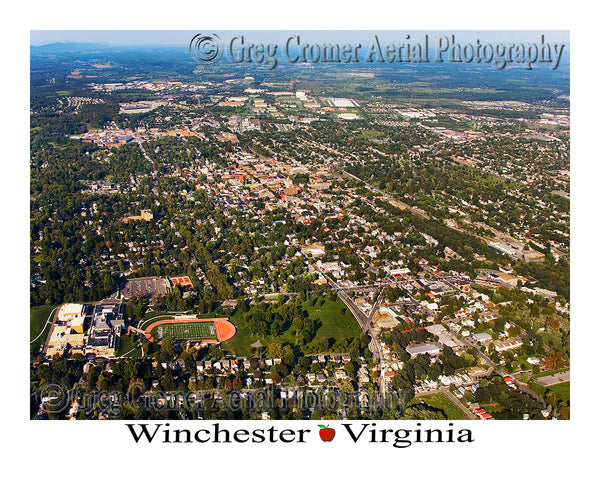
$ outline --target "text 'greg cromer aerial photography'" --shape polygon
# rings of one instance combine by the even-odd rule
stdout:
[[[76,42],[50,42],[46,31],[30,32],[30,419],[202,420],[321,420],[321,440],[334,439],[326,420],[564,420],[570,418],[570,58],[568,31],[378,31],[110,31]],[[358,438],[361,423],[349,427],[349,436]],[[154,429],[131,431],[138,440]]]

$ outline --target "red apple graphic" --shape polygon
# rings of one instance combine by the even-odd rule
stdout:
[[[320,427],[319,434],[323,442],[330,442],[334,439],[336,432],[333,428],[329,428],[329,426],[319,425],[318,426]]]

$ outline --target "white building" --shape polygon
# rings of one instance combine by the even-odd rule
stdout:
[[[425,344],[411,345],[407,346],[406,350],[411,356],[411,358],[415,358],[418,355],[423,354],[436,355],[440,354],[442,350],[440,346],[434,343],[423,343]]]
[[[516,339],[516,340],[509,341],[497,344],[495,347],[496,351],[501,353],[502,352],[509,350],[518,348],[522,346],[523,344],[524,343],[520,340]]]

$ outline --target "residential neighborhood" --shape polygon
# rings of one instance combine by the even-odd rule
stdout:
[[[460,76],[408,72],[403,82],[374,66],[367,71],[351,68],[341,76],[284,69],[275,76],[247,67],[212,66],[210,72],[166,62],[149,76],[141,63],[126,69],[115,60],[80,61],[66,70],[42,50],[33,57],[31,120],[30,285],[32,418],[89,419],[107,418],[240,419],[408,419],[537,420],[570,418],[570,161],[569,78],[538,94],[495,76],[499,91],[468,87]],[[70,392],[69,407],[57,413],[46,407],[53,398],[35,394],[55,382]],[[91,408],[86,399],[97,392],[128,401],[126,408]],[[239,408],[231,408],[231,398],[244,400]]]

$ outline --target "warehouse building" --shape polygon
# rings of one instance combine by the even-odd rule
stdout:
[[[406,347],[407,354],[408,352],[412,359],[421,354],[437,355],[441,353],[442,351],[441,347],[434,343],[425,343],[421,344],[410,345]]]

